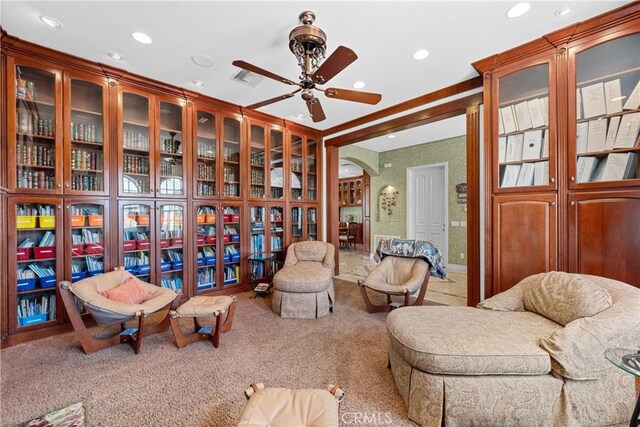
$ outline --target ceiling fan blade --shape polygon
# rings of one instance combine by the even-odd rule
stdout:
[[[253,109],[257,109],[264,106],[283,100],[293,97],[296,93],[300,92],[302,89],[300,88],[293,92],[275,97],[261,102],[255,103],[245,107],[246,108]]]
[[[319,67],[312,76],[313,81],[318,84],[325,84],[336,75],[357,59],[357,55],[350,49],[340,45]]]
[[[232,62],[233,65],[241,68],[255,73],[263,76],[286,84],[293,85],[298,85],[300,84],[285,78],[256,66],[240,60],[236,60]]]
[[[369,104],[374,105],[380,102],[382,95],[380,94],[358,91],[351,90],[347,89],[331,88],[327,88],[323,90],[327,97],[337,99],[357,102]]]
[[[322,121],[326,119],[325,114],[318,98],[313,98],[306,101],[307,106],[310,114],[314,123]]]

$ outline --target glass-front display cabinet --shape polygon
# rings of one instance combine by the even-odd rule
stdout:
[[[285,230],[284,226],[285,210],[283,206],[270,206],[270,216],[269,220],[270,228],[270,251],[276,261],[284,263],[285,255]]]
[[[62,77],[60,71],[21,62],[17,64],[11,56],[8,61],[9,81],[15,82],[15,87],[9,91],[9,99],[13,99],[8,106],[9,119],[7,124],[9,141],[7,162],[9,187],[21,192],[45,194],[60,193],[62,177],[62,136],[58,129],[61,121]]]
[[[272,199],[277,199],[279,200],[284,198],[285,165],[284,164],[284,135],[282,131],[278,129],[272,128],[270,131],[270,136],[269,147],[270,155],[269,159],[270,165],[270,177],[269,181],[270,185],[270,195]]]
[[[66,259],[68,266],[67,279],[73,282],[105,273],[105,255],[110,249],[106,242],[109,237],[107,230],[109,217],[108,212],[108,201],[75,201],[66,203],[65,209],[67,230],[66,235]]]
[[[250,206],[250,226],[251,240],[249,250],[249,255],[261,255],[269,252],[269,249],[266,245],[266,228],[268,224],[266,214],[267,210],[267,206]]]
[[[290,235],[291,243],[295,243],[303,240],[303,233],[304,229],[303,220],[303,208],[299,206],[295,207],[291,207],[290,212],[291,219],[290,226]]]
[[[307,189],[306,200],[311,201],[316,201],[318,198],[318,153],[319,145],[315,139],[309,138],[307,140],[306,167],[306,187]]]
[[[222,197],[240,197],[240,192],[241,186],[240,182],[241,176],[240,154],[241,142],[241,121],[232,117],[223,117],[223,144],[222,148],[223,164],[223,180]]]
[[[569,70],[570,106],[575,107],[575,113],[570,120],[569,152],[570,156],[569,174],[570,188],[638,185],[640,174],[638,159],[640,152],[640,33],[620,37],[595,45],[587,45],[570,50]]]
[[[303,186],[304,182],[303,165],[304,158],[303,144],[304,139],[302,136],[291,134],[290,153],[290,178],[291,200],[302,200],[304,192]]]
[[[160,244],[159,254],[160,286],[171,289],[175,291],[182,291],[185,279],[184,268],[184,237],[185,226],[184,222],[185,214],[185,208],[182,203],[158,203],[157,208],[159,215],[159,246]]]
[[[216,118],[215,114],[204,110],[196,109],[196,115],[195,134],[196,138],[194,150],[195,152],[195,170],[191,173],[196,175],[194,181],[195,185],[194,194],[197,197],[211,197],[218,196],[219,189],[217,186],[217,167],[216,160],[218,160],[216,130]]]
[[[241,257],[242,249],[241,226],[241,207],[236,205],[230,205],[228,206],[223,206],[223,232],[222,236],[223,240],[223,287],[230,287],[241,283]]]
[[[218,279],[216,269],[218,255],[216,250],[217,244],[217,231],[216,227],[218,220],[217,214],[218,210],[217,206],[204,203],[195,203],[194,205],[196,228],[196,264],[195,280],[196,286],[195,293],[205,292],[217,288]]]
[[[108,141],[108,89],[106,81],[90,77],[81,77],[65,74],[65,140],[70,142],[65,147],[65,194],[81,194],[108,195],[109,148]]]
[[[250,190],[249,197],[253,199],[262,199],[266,197],[266,193],[267,161],[267,149],[265,127],[253,124],[250,127],[250,138],[249,142],[250,148]]]
[[[155,273],[152,267],[153,257],[152,238],[156,240],[153,234],[155,222],[155,215],[152,214],[154,205],[153,202],[148,203],[140,202],[130,202],[120,201],[120,210],[121,239],[120,252],[120,265],[132,274],[144,281],[150,283],[155,283]]]
[[[306,210],[306,222],[307,232],[306,239],[311,241],[312,240],[318,240],[318,226],[317,222],[318,214],[318,209],[314,207],[307,207]]]
[[[174,196],[179,197],[185,197],[185,183],[184,157],[187,150],[187,145],[184,138],[185,135],[183,127],[184,119],[184,108],[180,105],[173,103],[164,101],[160,101],[159,106],[160,113],[158,146],[159,150],[159,158],[157,162],[157,169],[159,169],[159,181],[156,187],[158,197]]]
[[[554,172],[556,167],[555,154],[555,59],[544,58],[525,67],[520,66],[517,70],[506,69],[497,74],[494,83],[498,88],[492,92],[498,98],[493,101],[498,107],[494,112],[495,133],[493,162],[495,169],[494,188],[498,191],[508,189],[520,192],[527,188],[531,190],[550,189],[555,188]]]
[[[9,200],[8,208],[10,225],[15,228],[15,234],[10,237],[9,246],[17,249],[9,252],[9,262],[12,267],[8,270],[10,287],[9,294],[10,307],[9,314],[10,331],[22,331],[53,323],[58,319],[58,311],[56,284],[63,279],[62,262],[62,212],[60,202],[54,199],[38,198],[17,198]]]
[[[120,128],[119,136],[120,140],[118,149],[121,174],[120,179],[120,196],[154,196],[154,189],[152,184],[154,181],[152,164],[154,160],[151,135],[153,135],[153,124],[150,98],[142,94],[126,91],[122,91],[121,95]]]

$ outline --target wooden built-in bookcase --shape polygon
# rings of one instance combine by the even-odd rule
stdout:
[[[0,218],[9,227],[0,227],[1,303],[0,333],[3,347],[70,329],[55,285],[62,280],[76,281],[123,266],[141,279],[160,286],[181,290],[185,298],[194,295],[227,294],[249,290],[250,266],[246,256],[257,252],[272,253],[283,263],[287,246],[293,241],[321,239],[322,143],[320,131],[241,107],[22,41],[2,32],[2,122],[7,125],[1,139]]]
[[[640,136],[640,4],[633,3],[605,14],[560,30],[512,50],[478,61],[473,65],[485,78],[485,204],[487,223],[485,279],[487,297],[506,290],[530,274],[553,270],[559,270],[610,277],[640,287],[640,264],[637,259],[640,248]]]

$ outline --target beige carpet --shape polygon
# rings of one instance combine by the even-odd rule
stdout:
[[[74,335],[69,333],[5,349],[0,353],[1,407],[0,419],[3,425],[17,424],[78,401],[85,402],[87,426],[234,426],[245,404],[243,391],[251,382],[264,382],[267,386],[323,388],[330,382],[337,382],[348,394],[340,410],[345,424],[352,424],[356,417],[379,421],[370,424],[402,426],[413,426],[387,367],[388,340],[385,325],[386,314],[366,314],[356,283],[336,280],[336,313],[318,320],[299,320],[281,319],[270,310],[270,299],[250,299],[251,293],[240,294],[233,330],[222,336],[221,346],[215,350],[210,342],[199,342],[178,350],[169,331],[145,338],[141,354],[136,356],[128,345],[121,345],[86,356],[82,352]]]

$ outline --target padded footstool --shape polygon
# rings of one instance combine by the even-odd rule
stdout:
[[[191,298],[184,304],[170,312],[170,317],[171,327],[175,337],[178,348],[181,348],[193,342],[204,340],[211,340],[215,348],[219,347],[220,333],[227,332],[231,329],[235,310],[236,297],[230,296],[197,296]],[[194,333],[190,334],[184,334],[180,325],[180,318],[189,317],[193,318],[194,324]],[[208,317],[215,318],[215,327],[211,326],[202,326],[197,318]]]
[[[293,426],[300,427],[339,427],[339,403],[345,398],[345,393],[337,386],[331,384],[326,390],[312,389],[265,388],[263,383],[251,385],[245,392],[248,402],[242,414],[238,427],[289,427]]]

